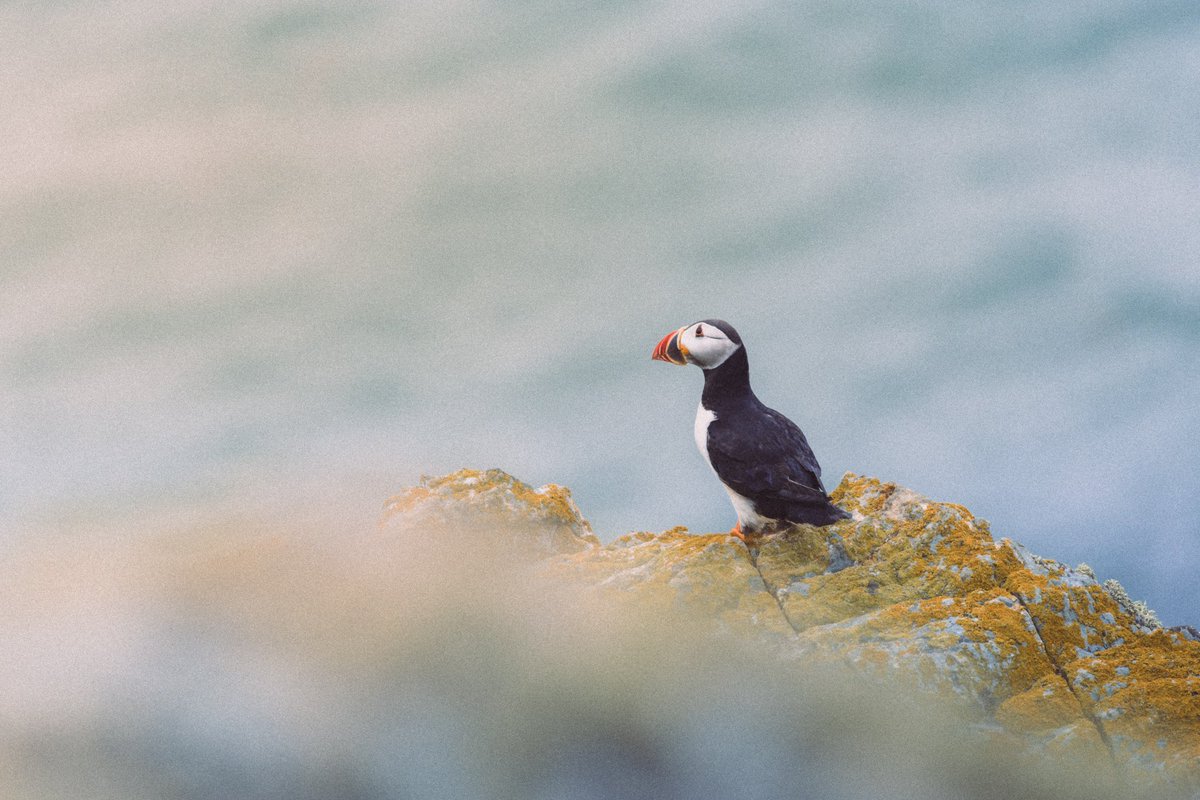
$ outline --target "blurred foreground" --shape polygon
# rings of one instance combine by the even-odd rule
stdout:
[[[535,568],[515,531],[425,514],[381,531],[349,531],[338,537],[246,522],[154,536],[75,535],[31,544],[6,560],[0,578],[5,657],[0,673],[0,794],[7,798],[693,798],[712,797],[915,798],[1130,798],[1110,766],[1075,753],[1052,760],[990,733],[929,697],[830,666],[820,667],[712,630],[712,619],[679,605],[621,603]],[[556,529],[533,548],[554,551],[569,533]],[[549,520],[569,498],[552,496],[539,511]]]

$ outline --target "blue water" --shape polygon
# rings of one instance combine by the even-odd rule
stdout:
[[[371,521],[387,495],[425,473],[498,465],[532,483],[567,483],[602,536],[683,523],[699,531],[728,529],[733,511],[691,444],[700,373],[649,362],[650,349],[667,330],[712,315],[734,322],[747,342],[757,392],[805,428],[832,486],[845,470],[874,474],[965,505],[1032,549],[1120,579],[1171,623],[1200,621],[1200,447],[1200,4],[1189,2],[436,4],[315,3],[33,4],[0,8],[0,160],[0,522],[19,530],[156,513],[283,508],[343,524]]]

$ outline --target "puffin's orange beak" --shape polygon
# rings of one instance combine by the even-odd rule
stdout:
[[[658,360],[678,365],[686,365],[688,352],[680,340],[680,336],[687,326],[684,326],[664,336],[653,350],[652,360]]]

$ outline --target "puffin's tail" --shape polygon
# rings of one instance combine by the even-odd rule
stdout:
[[[834,504],[824,495],[819,495],[809,499],[805,499],[790,505],[786,517],[787,521],[798,524],[809,524],[817,526],[829,525],[851,517],[849,513]]]

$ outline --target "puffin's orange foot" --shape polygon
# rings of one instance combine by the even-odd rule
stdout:
[[[741,529],[740,520],[729,532],[729,534],[735,537],[744,542],[746,538]]]

